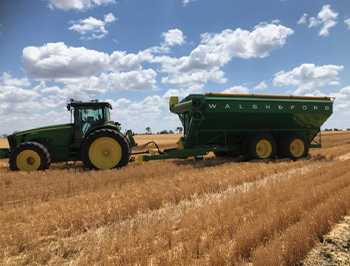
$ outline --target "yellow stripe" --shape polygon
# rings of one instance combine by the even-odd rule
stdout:
[[[44,129],[36,130],[32,130],[23,132],[17,135],[31,134],[35,134],[39,132],[46,131],[48,131],[58,129],[64,129],[71,128],[71,126],[68,126],[64,127],[56,127]]]
[[[331,100],[331,97],[326,97],[308,96],[294,96],[276,95],[272,95],[254,94],[234,94],[216,93],[205,93],[206,96],[214,96],[233,97],[250,97],[269,98],[277,98],[296,99],[322,99]]]

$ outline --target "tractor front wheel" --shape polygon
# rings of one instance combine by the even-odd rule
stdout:
[[[111,169],[117,167],[121,167],[127,165],[130,157],[130,147],[126,138],[122,134],[115,130],[111,129],[100,129],[90,134],[85,140],[82,147],[81,151],[81,155],[83,163],[86,168],[105,169]]]
[[[13,171],[31,171],[44,170],[49,168],[50,164],[50,155],[48,151],[42,144],[35,142],[25,142],[16,147],[13,152],[11,152],[9,160],[10,169]]]

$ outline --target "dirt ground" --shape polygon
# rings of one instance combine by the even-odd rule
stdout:
[[[346,216],[341,223],[337,224],[333,229],[328,235],[324,236],[322,243],[320,243],[313,249],[312,249],[307,258],[303,261],[301,265],[306,266],[316,265],[319,266],[342,265],[350,265],[350,216]]]

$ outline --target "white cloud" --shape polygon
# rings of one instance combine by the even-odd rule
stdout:
[[[110,14],[104,15],[104,21],[105,23],[109,23],[113,22],[117,20],[113,14],[112,13],[108,13]]]
[[[249,89],[247,87],[243,86],[235,86],[224,90],[222,93],[226,93],[241,94],[247,94],[249,93]]]
[[[42,0],[49,3],[49,7],[52,9],[57,9],[68,10],[73,9],[81,11],[97,6],[110,4],[111,3],[115,3],[115,0]]]
[[[62,42],[57,43],[49,43],[39,47],[29,46],[23,49],[22,57],[23,67],[27,74],[31,75],[35,78],[42,79],[54,79],[67,78],[88,77],[102,72],[108,68],[109,55],[104,53],[93,50],[89,50],[83,47],[68,47]]]
[[[203,93],[203,86],[199,85],[200,86],[192,86],[187,89],[182,89],[184,88],[178,89],[169,89],[163,96],[163,98],[167,100],[172,96],[177,96],[181,98],[188,96],[190,94],[199,94]]]
[[[220,69],[235,57],[243,58],[247,59],[252,58],[262,58],[266,57],[275,49],[282,47],[286,42],[287,37],[295,32],[291,29],[281,25],[261,23],[255,27],[253,31],[243,30],[239,28],[233,31],[228,29],[218,34],[214,34],[206,33],[201,35],[201,44],[192,51],[189,56],[184,56],[180,58],[172,58],[168,56],[155,57],[152,61],[162,64],[161,71],[169,74],[168,76],[162,79],[162,83],[171,84],[179,87],[200,84],[206,84],[208,80],[218,83],[223,83],[227,80],[223,77],[224,72]]]
[[[114,70],[124,70],[129,69],[133,70],[142,69],[141,63],[146,61],[150,62],[153,58],[152,51],[148,49],[144,51],[140,51],[137,55],[132,53],[127,54],[126,51],[117,51],[113,52],[110,56],[110,67]]]
[[[19,79],[15,78],[12,78],[12,76],[6,72],[3,72],[3,76],[0,79],[2,82],[3,86],[19,87],[26,86],[30,86],[31,84],[27,77]]]
[[[190,2],[197,1],[195,0],[182,0],[184,7],[186,5]]]
[[[297,24],[306,24],[307,21],[306,20],[308,16],[307,12],[306,14],[305,12],[302,17],[298,20]]]
[[[5,88],[0,94],[0,102],[11,103],[18,103],[29,102],[39,97],[39,94],[36,92],[31,90],[27,90],[20,88]]]
[[[335,105],[334,110],[337,111],[342,112],[347,115],[349,115],[350,113],[349,109],[350,105],[350,86],[347,86],[339,90],[339,92],[333,93],[329,96],[334,97],[335,97]],[[345,119],[348,117],[344,118]]]
[[[324,5],[316,18],[312,16],[309,20],[309,27],[317,27],[321,25],[322,25],[319,34],[321,36],[328,36],[329,34],[329,29],[333,27],[337,24],[337,19],[338,15],[339,14],[330,9],[330,5]]]
[[[42,94],[49,94],[51,96],[55,97],[55,98],[63,92],[64,91],[57,86],[47,87],[45,82],[43,81],[41,81],[40,84],[35,87],[34,87],[33,91],[35,91]]]
[[[321,87],[327,85],[339,85],[339,80],[338,76],[339,72],[343,70],[344,67],[341,65],[330,65],[316,66],[313,64],[303,64],[300,66],[295,68],[291,71],[285,72],[286,71],[281,71],[275,74],[273,81],[274,86],[285,86],[287,85],[298,86],[298,87],[294,94],[305,94],[310,93],[313,89],[317,87]]]
[[[196,86],[200,85],[204,85],[206,84],[208,80],[210,80],[216,83],[224,83],[228,80],[222,76],[224,76],[224,72],[218,69],[220,68],[216,67],[213,67],[212,69],[208,70],[200,70],[184,72],[176,72],[168,73],[170,74],[166,77],[162,77],[162,83],[174,85],[180,87],[187,87],[196,85]]]
[[[253,88],[253,90],[260,90],[261,91],[266,89],[267,87],[266,83],[264,82],[266,81],[262,81],[262,82]]]
[[[164,37],[164,45],[168,46],[181,45],[183,44],[185,40],[185,36],[183,35],[182,31],[176,28],[177,29],[172,29],[166,32],[162,33],[162,37]]]
[[[105,28],[106,25],[110,23],[115,21],[116,19],[112,13],[107,14],[103,17],[105,17],[104,21],[91,17],[77,21],[70,22],[73,24],[69,29],[77,32],[82,35],[81,38],[82,39],[90,40],[95,39],[101,39],[105,37],[108,33],[108,32]]]
[[[103,73],[99,78],[99,82],[97,88],[102,86],[109,87],[111,90],[118,91],[132,90],[133,91],[142,91],[157,90],[156,83],[156,79],[157,73],[152,69],[141,69],[143,70],[124,72],[116,72],[107,74]]]
[[[350,28],[350,18],[349,18],[345,20],[344,19],[344,23],[346,23],[348,27],[349,30]]]

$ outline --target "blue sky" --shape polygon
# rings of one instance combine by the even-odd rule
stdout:
[[[112,114],[113,120],[121,122],[123,129],[132,129],[136,132],[144,132],[148,126],[155,132],[165,129],[174,129],[181,124],[177,117],[168,111],[168,100],[171,95],[185,96],[191,93],[218,92],[313,95],[326,95],[336,97],[334,113],[324,127],[350,128],[350,74],[350,55],[349,51],[350,35],[350,2],[338,0],[329,1],[317,0],[267,0],[263,1],[245,0],[146,0],[1,0],[0,5],[0,114],[2,118],[1,134],[45,125],[69,122],[69,114],[65,109],[65,102],[70,98],[81,100],[97,99],[110,101],[114,107]]]

